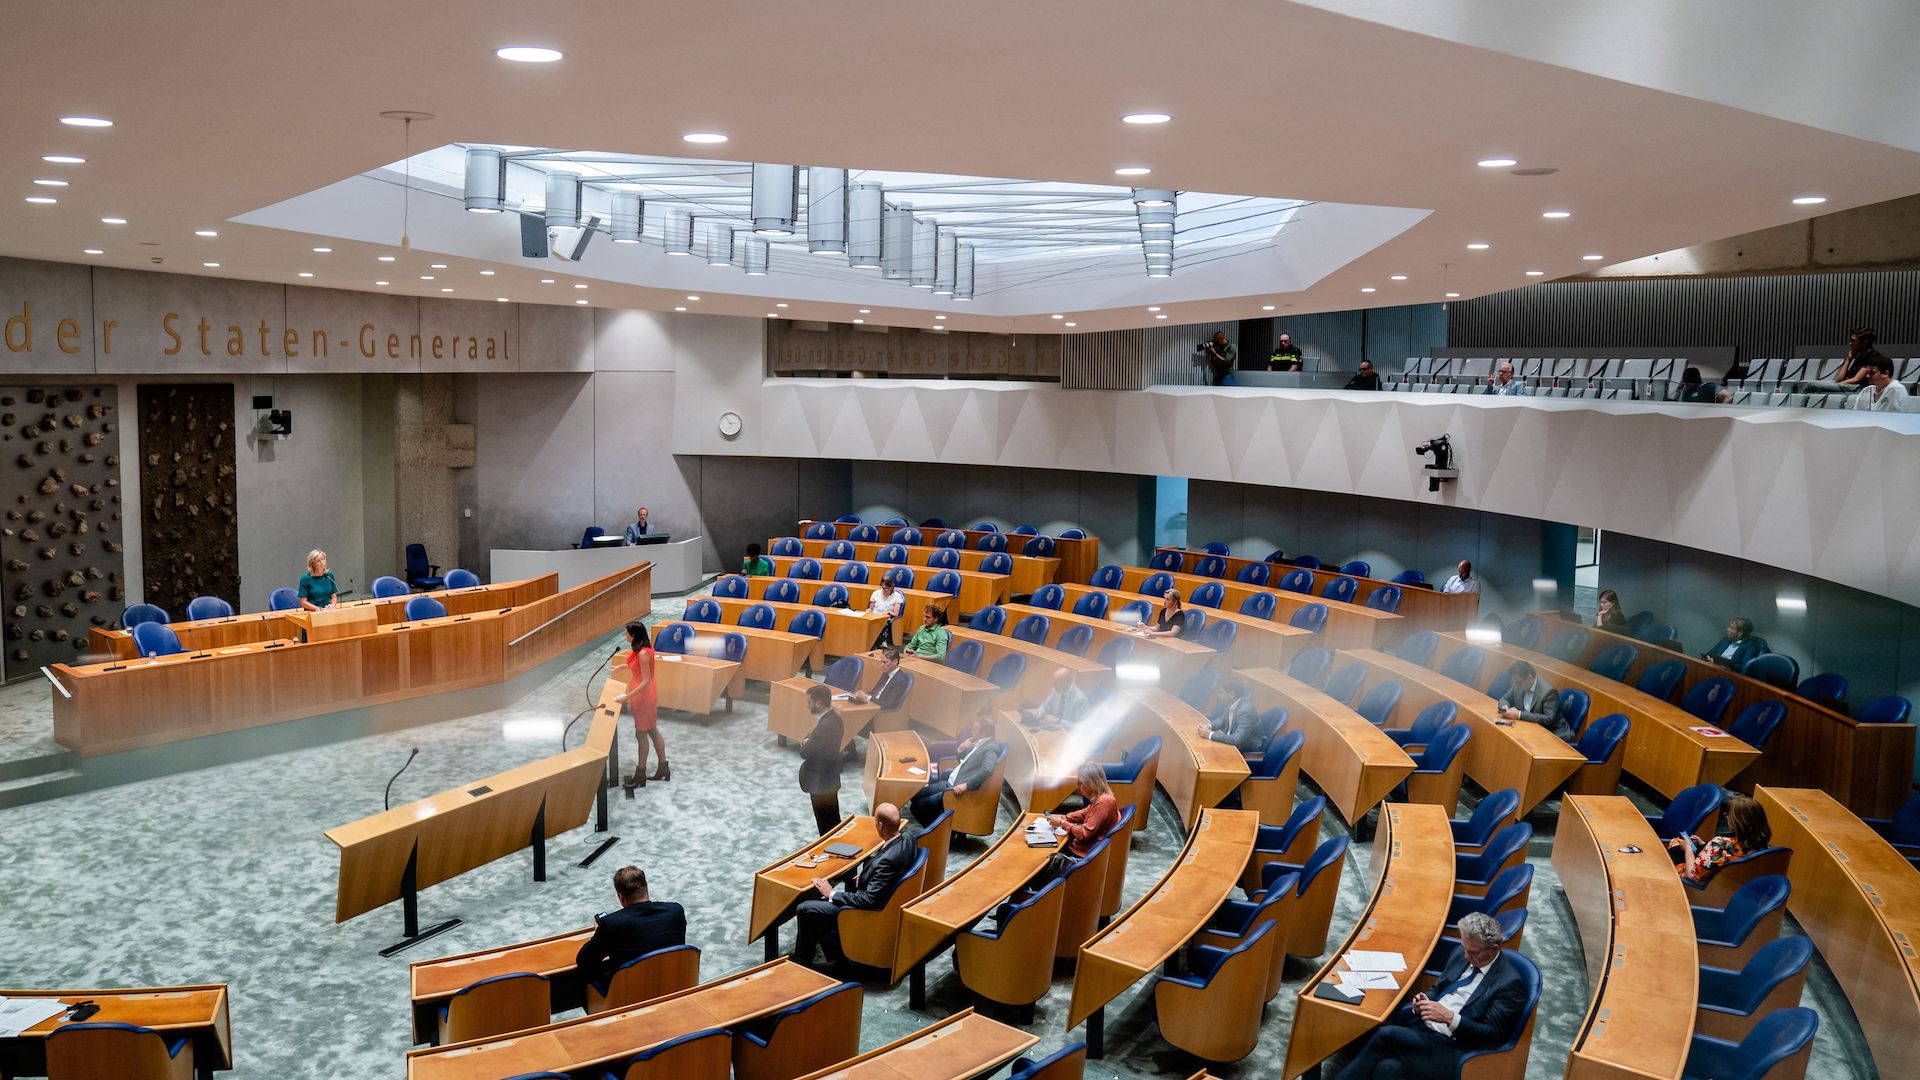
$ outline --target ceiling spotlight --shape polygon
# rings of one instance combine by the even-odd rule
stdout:
[[[786,303],[776,303],[776,307],[781,309],[785,309],[790,306]],[[940,316],[943,318],[945,316]]]
[[[714,132],[691,132],[683,135],[683,141],[695,144],[721,144],[727,142],[729,137],[725,134]]]
[[[1492,246],[1488,243],[1484,242],[1472,242],[1467,245],[1468,250],[1487,250]]]
[[[395,261],[396,257],[391,255],[384,255],[376,257],[378,261],[390,263]]]
[[[613,193],[609,224],[609,232],[612,242],[622,244],[637,244],[642,241],[644,228],[644,202],[637,192],[618,191]]]
[[[52,179],[37,179],[32,182],[37,186],[60,187],[64,187],[69,186],[69,182],[64,180]]]
[[[1590,253],[1582,256],[1583,260],[1588,261],[1602,261],[1605,257],[1604,255],[1595,253]]]
[[[1158,306],[1150,306],[1145,309],[1150,313],[1160,312],[1162,309]]]
[[[770,260],[770,241],[756,236],[746,238],[741,245],[742,263],[745,274],[749,276],[765,276],[768,272]]]
[[[431,281],[435,280],[435,276],[431,275],[421,275],[418,280],[427,281]]]
[[[665,215],[662,234],[664,254],[671,256],[684,256],[691,255],[693,232],[693,220],[690,212],[679,210],[670,210]]]
[[[495,276],[496,271],[489,269],[483,269],[478,272],[483,276]]]
[[[1825,203],[1828,199],[1824,196],[1810,195],[1805,195],[1792,198],[1793,205],[1816,205]]]
[[[1477,162],[1478,166],[1484,168],[1507,168],[1518,164],[1516,159],[1496,157],[1481,160]]]
[[[863,309],[858,309],[860,314],[867,314],[871,313],[871,309]]]
[[[312,252],[323,254],[330,253],[334,250],[329,247],[316,247],[312,248]]]
[[[685,306],[676,306],[673,311],[680,312],[684,312],[688,310]]]
[[[1359,290],[1363,293],[1372,293],[1376,292],[1376,288],[1371,286],[1363,287]]]
[[[851,267],[857,269],[878,269],[882,266],[885,204],[883,186],[873,182],[856,182],[847,186],[845,248]]]
[[[1064,320],[1065,318],[1064,314],[1054,314],[1050,317],[1055,320]]]
[[[1072,328],[1077,326],[1077,322],[1069,321],[1064,323],[1063,322],[1063,326],[1068,328]]]
[[[464,170],[463,203],[466,210],[473,213],[492,214],[504,212],[505,164],[504,154],[499,148],[479,147],[466,150]]]
[[[86,163],[86,158],[68,155],[43,155],[41,160],[48,163],[68,165],[77,165]]]
[[[1114,169],[1114,175],[1129,177],[1150,175],[1151,169],[1147,167],[1135,166],[1129,166]]]
[[[104,255],[104,250],[100,249],[88,248],[83,251],[84,254],[97,256],[98,255]]]
[[[221,264],[216,261],[208,261],[201,264],[206,268],[219,268]]]
[[[947,315],[936,315],[935,317],[936,321],[943,321],[947,319]]]
[[[1155,315],[1156,320],[1164,320],[1168,318],[1166,314]]]
[[[1133,192],[1133,200],[1138,207],[1156,208],[1169,207],[1175,204],[1175,192],[1168,189],[1145,189],[1135,188]]]
[[[58,200],[56,198],[47,196],[30,196],[24,199],[28,203],[45,205],[56,204]]]
[[[777,313],[767,313],[766,317],[770,319],[776,319],[779,317]]]
[[[859,325],[863,325],[866,320],[860,318],[856,318],[851,320],[852,324]]]
[[[1275,305],[1263,305],[1262,310],[1265,311],[1271,311],[1275,310]]]
[[[128,223],[126,219],[119,217],[104,217],[100,219],[103,224],[114,225],[124,225]]]
[[[374,284],[378,286],[386,286],[390,285],[390,282],[385,280],[377,280]]]
[[[1446,298],[1458,298],[1461,294],[1457,292],[1448,292],[1444,294]]]
[[[551,278],[540,279],[540,283],[550,285],[556,283],[556,280]]]
[[[454,289],[450,287],[443,287],[439,290],[443,293],[450,293],[454,292]]]
[[[315,276],[312,272],[299,272],[297,276],[303,278],[311,278]]]
[[[1533,269],[1525,271],[1526,276],[1534,277],[1545,276],[1545,271],[1544,270]]]
[[[1124,123],[1138,125],[1155,125],[1169,122],[1172,118],[1169,114],[1152,112],[1126,114],[1121,118]]]
[[[509,302],[509,297],[496,297],[496,302],[503,302],[501,303]]]
[[[1550,210],[1541,213],[1543,219],[1555,220],[1566,219],[1572,216],[1570,211],[1560,210]]]
[[[69,116],[60,118],[60,123],[69,126],[87,128],[108,128],[113,126],[113,122],[107,119],[83,116]]]
[[[563,59],[563,53],[551,48],[531,46],[510,46],[495,49],[496,56],[504,60],[522,63],[552,63]]]
[[[218,231],[210,229],[195,230],[194,236],[206,238],[214,238],[218,236]]]
[[[806,219],[808,252],[819,255],[844,255],[848,252],[850,197],[847,170],[828,167],[808,167],[807,174]]]
[[[590,303],[585,299],[580,299],[575,301],[576,305],[584,306]]]
[[[590,287],[586,284],[582,283],[574,283],[573,288],[580,290],[584,290]]]
[[[1403,274],[1390,275],[1390,280],[1397,281],[1403,281],[1408,280],[1408,276]]]
[[[430,264],[430,269],[448,269],[448,264],[433,263],[435,264]]]

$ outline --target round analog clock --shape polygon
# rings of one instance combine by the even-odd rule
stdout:
[[[729,410],[720,414],[718,421],[718,428],[723,437],[731,439],[737,436],[743,429],[743,419],[737,412]]]

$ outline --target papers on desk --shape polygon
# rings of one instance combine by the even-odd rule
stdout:
[[[1384,971],[1345,971],[1339,973],[1338,980],[1341,986],[1349,989],[1362,990],[1382,989],[1387,990],[1399,990],[1399,985],[1392,975]]]
[[[68,1006],[58,1000],[39,998],[20,998],[16,999],[0,999],[0,1038],[11,1038],[20,1036],[25,1030],[67,1010]]]
[[[851,700],[852,695],[849,693],[837,693],[832,695],[832,700],[841,701]]]
[[[1380,972],[1399,973],[1406,971],[1406,964],[1403,955],[1397,952],[1383,952],[1360,950],[1351,950],[1343,956],[1349,968],[1354,972]]]
[[[916,766],[912,766],[907,769],[907,771],[910,775],[919,776],[925,776],[927,771]]]
[[[1030,846],[1051,848],[1057,846],[1058,836],[1044,816],[1036,819],[1025,831],[1025,841]]]
[[[1720,729],[1709,726],[1695,726],[1691,730],[1704,736],[1711,737],[1726,737],[1727,733]]]
[[[656,652],[657,659],[668,662],[676,663],[680,663],[682,659],[681,655],[670,653],[660,653]]]

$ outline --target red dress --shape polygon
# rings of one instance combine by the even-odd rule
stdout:
[[[654,730],[657,720],[657,686],[653,678],[655,667],[654,650],[650,647],[630,651],[627,663],[629,671],[629,697],[627,705],[634,722],[636,733],[641,734]],[[645,679],[644,687],[636,691],[635,687],[639,685],[643,675]]]

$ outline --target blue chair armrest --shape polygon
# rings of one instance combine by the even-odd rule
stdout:
[[[1223,902],[1206,924],[1205,930],[1237,935],[1243,932],[1248,922],[1258,909],[1258,905],[1249,901],[1236,900],[1229,898]]]
[[[1188,958],[1188,973],[1195,981],[1183,984],[1204,987],[1223,962],[1230,954],[1231,950],[1205,945],[1199,945],[1190,950]]]
[[[1711,1036],[1694,1034],[1687,1062],[1695,1067],[1691,1071],[1704,1076],[1728,1076],[1737,1075],[1745,1071],[1747,1063],[1741,1059],[1738,1044]]]
[[[168,1053],[170,1058],[177,1058],[183,1049],[187,1046],[190,1041],[190,1036],[181,1036],[171,1041],[168,1045]]]

